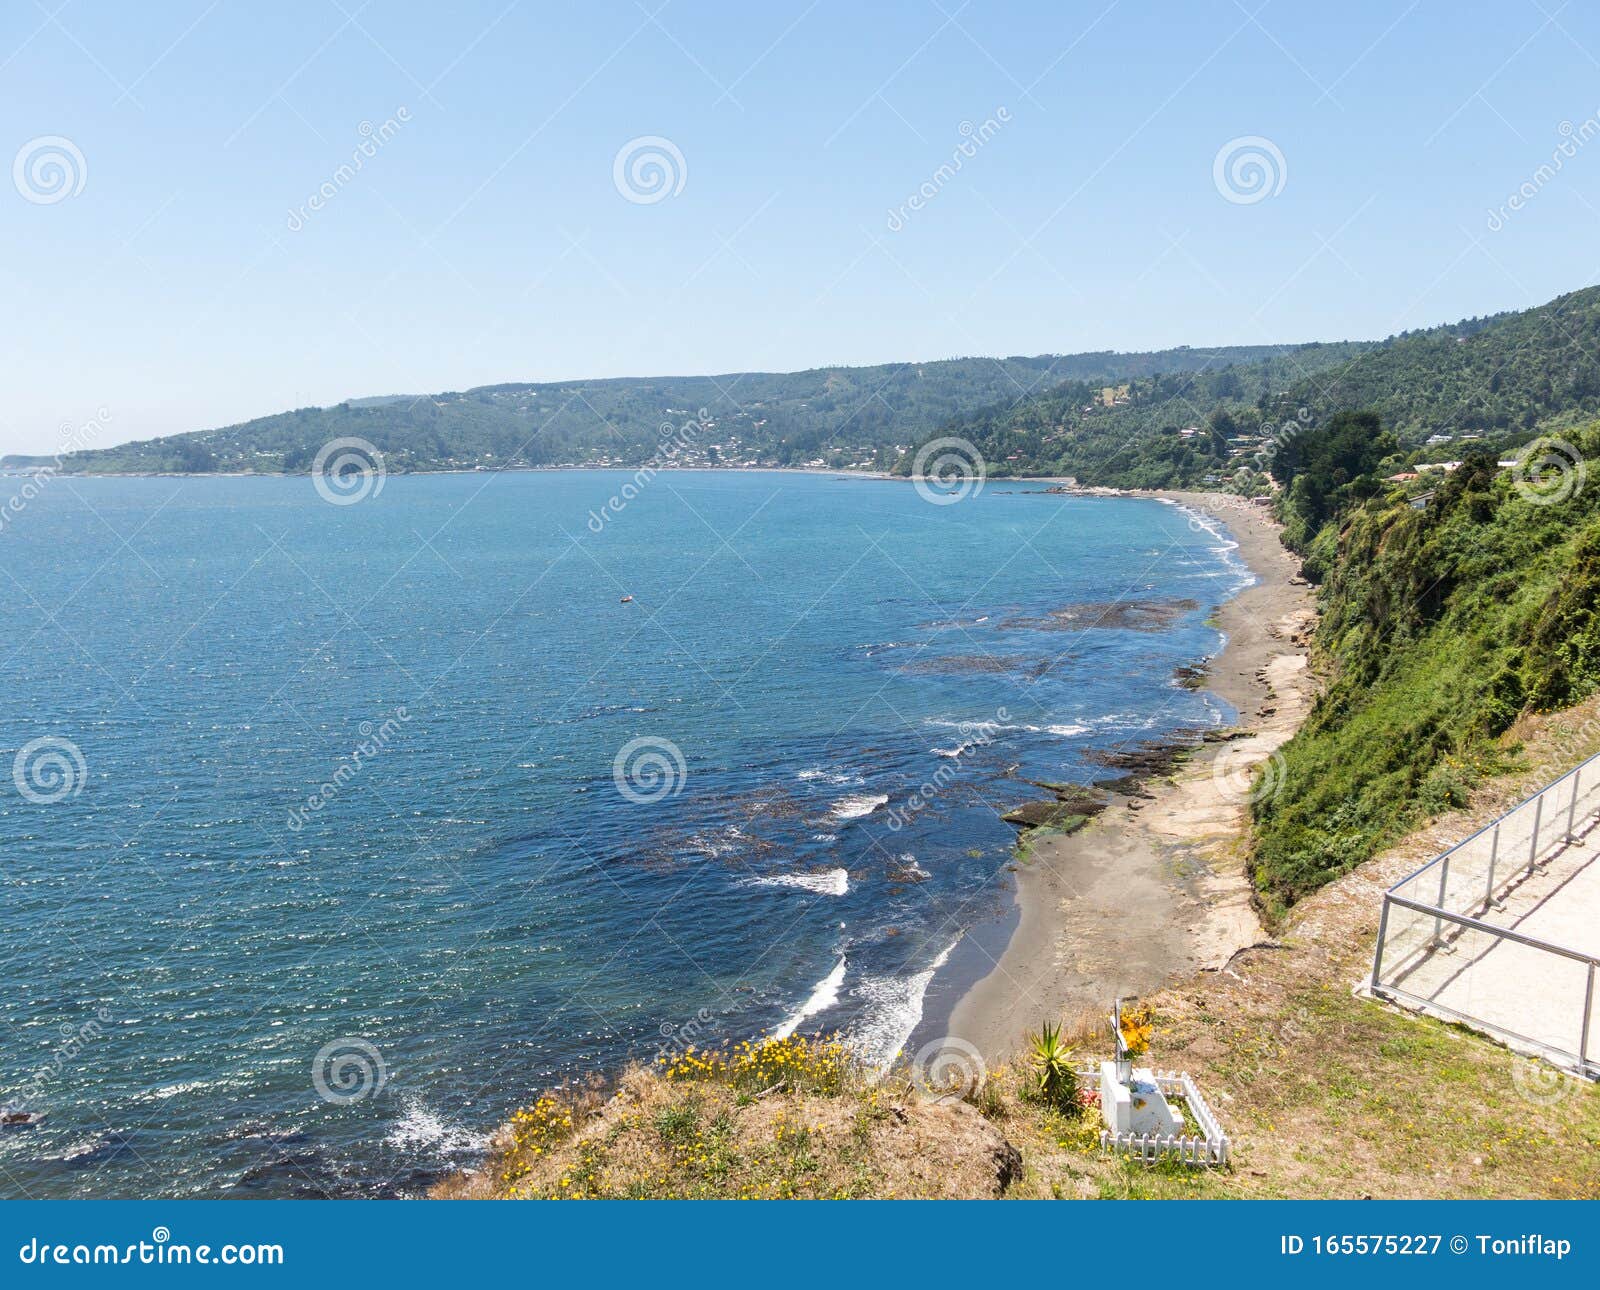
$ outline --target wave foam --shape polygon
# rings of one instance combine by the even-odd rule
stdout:
[[[803,781],[819,780],[825,783],[836,785],[857,785],[864,782],[859,774],[840,767],[811,767],[797,772],[796,778]]]
[[[783,874],[759,877],[750,880],[750,885],[768,887],[796,888],[827,895],[840,896],[847,894],[849,888],[848,871],[842,867],[811,873]]]
[[[838,1002],[840,990],[846,973],[846,959],[842,957],[830,974],[815,986],[810,996],[802,1006],[771,1033],[771,1038],[782,1039],[790,1037],[805,1020],[833,1006]]]
[[[417,1099],[408,1097],[403,1103],[403,1114],[391,1127],[385,1139],[390,1146],[406,1151],[432,1150],[447,1155],[454,1155],[485,1150],[488,1145],[488,1136],[475,1133],[460,1125],[448,1121]]]
[[[853,794],[839,799],[832,804],[831,811],[835,818],[842,820],[856,819],[869,815],[878,808],[887,804],[889,799],[887,794]]]
[[[850,993],[867,1004],[866,1014],[847,1036],[848,1045],[864,1063],[875,1068],[881,1076],[892,1066],[922,1018],[926,992],[937,971],[944,965],[959,942],[958,937],[935,959],[929,968],[909,976],[864,978]]]

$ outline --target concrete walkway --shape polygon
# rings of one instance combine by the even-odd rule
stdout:
[[[1463,1018],[1505,1040],[1514,1049],[1548,1057],[1571,1070],[1583,1044],[1585,1002],[1590,973],[1588,964],[1445,922],[1441,947],[1411,961],[1384,967],[1381,984],[1420,998],[1426,1011]],[[1504,896],[1503,907],[1480,915],[1478,920],[1600,959],[1600,834],[1593,827],[1582,841],[1558,849]],[[1600,1070],[1600,982],[1597,978],[1590,1006],[1586,1057],[1593,1073]],[[1411,920],[1413,928],[1434,921],[1395,906],[1390,918]]]

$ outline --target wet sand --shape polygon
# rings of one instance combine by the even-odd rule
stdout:
[[[1237,709],[1239,738],[1204,745],[1169,776],[1145,783],[1141,796],[1120,797],[1090,824],[1070,836],[1036,834],[1016,875],[1019,915],[1015,931],[990,972],[965,994],[950,1013],[948,1032],[975,1044],[991,1062],[1007,1059],[1041,1022],[1108,1008],[1114,996],[1146,993],[1201,969],[1222,967],[1238,950],[1264,939],[1252,905],[1245,859],[1249,798],[1256,767],[1269,763],[1260,791],[1270,792],[1275,779],[1271,754],[1297,730],[1314,697],[1304,644],[1314,619],[1314,593],[1298,581],[1298,560],[1281,546],[1277,526],[1265,509],[1217,494],[1166,492],[1131,495],[1169,497],[1224,524],[1258,581],[1221,607],[1217,619],[1227,643],[1207,669],[1205,687]]]

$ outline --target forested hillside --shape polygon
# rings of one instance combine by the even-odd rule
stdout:
[[[1041,397],[1006,401],[933,429],[924,438],[954,436],[970,440],[993,473],[1076,476],[1084,484],[1132,487],[1230,483],[1245,489],[1265,487],[1265,471],[1280,446],[1347,409],[1375,412],[1407,460],[1455,458],[1475,443],[1495,451],[1525,442],[1538,430],[1571,425],[1600,413],[1600,288],[1588,288],[1537,308],[1397,335],[1377,345],[1309,345],[1249,364],[1133,379],[1107,404],[1093,383],[1067,382]],[[902,473],[911,470],[914,452],[896,464]]]
[[[1252,346],[1208,350],[1180,349],[1146,353],[963,359],[796,372],[498,385],[431,395],[351,400],[333,407],[303,408],[235,425],[68,455],[60,468],[73,472],[304,472],[329,440],[356,436],[377,446],[390,473],[436,469],[489,469],[560,465],[642,465],[660,452],[664,424],[676,428],[694,420],[694,432],[674,443],[674,461],[686,465],[824,465],[886,468],[929,428],[987,405],[1026,399],[1065,380],[1124,381],[1149,375],[1247,363],[1290,347]],[[9,457],[3,464],[16,468],[47,460]]]

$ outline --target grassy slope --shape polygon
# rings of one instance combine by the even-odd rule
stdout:
[[[1452,805],[1502,756],[1495,740],[1524,711],[1550,710],[1573,703],[1600,685],[1600,459],[1600,427],[1570,436],[1586,453],[1590,482],[1559,501],[1524,494],[1508,472],[1465,468],[1447,480],[1426,510],[1414,510],[1398,492],[1371,501],[1316,540],[1309,563],[1327,573],[1316,646],[1330,685],[1304,726],[1285,748],[1279,791],[1257,804],[1256,873],[1269,907],[1281,908],[1365,859],[1423,813]]]

